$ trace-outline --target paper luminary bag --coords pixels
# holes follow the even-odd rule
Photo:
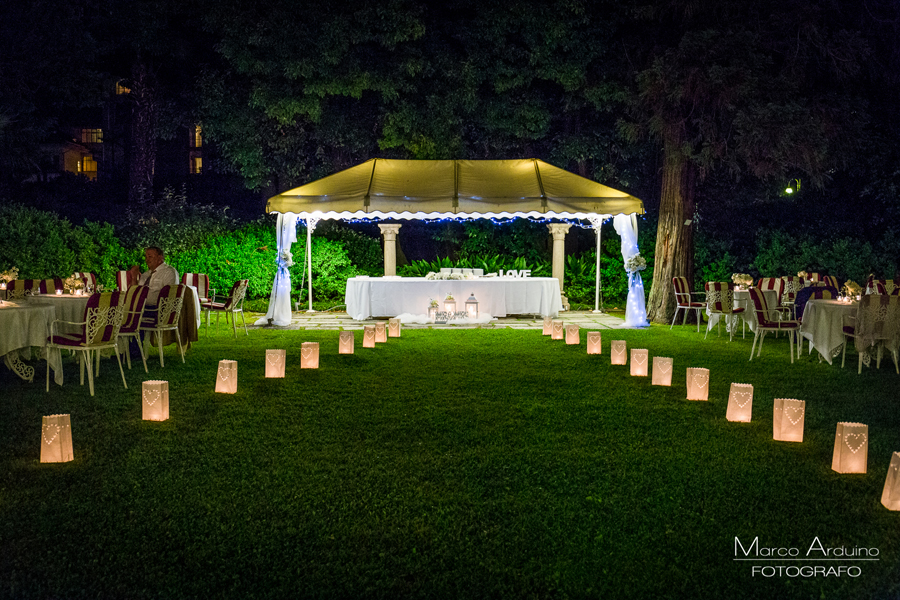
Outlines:
[[[266,352],[265,377],[268,378],[285,378],[286,356],[286,350],[282,349],[268,349]]]
[[[339,354],[354,354],[354,344],[355,340],[353,331],[342,331],[339,336]]]
[[[732,383],[726,412],[726,420],[733,422],[750,422],[752,415],[753,385],[748,384]]]
[[[365,326],[363,336],[363,348],[375,348],[375,337],[376,335],[374,326]]]
[[[301,345],[301,369],[319,369],[319,342],[303,342]]]
[[[383,343],[387,341],[387,334],[386,332],[387,328],[385,323],[379,322],[374,325],[375,331],[375,343]]]
[[[169,419],[169,389],[167,381],[150,380],[142,382],[142,420],[163,421]]]
[[[631,365],[630,370],[631,376],[647,376],[649,366],[648,362],[649,358],[649,351],[646,349],[631,349]]]
[[[783,399],[777,398],[774,401],[773,418],[773,439],[778,441],[803,442],[805,410],[805,401],[793,399]]]
[[[215,392],[223,393],[236,393],[237,389],[237,361],[231,360],[222,360],[219,362]]]
[[[889,467],[881,499],[881,503],[888,509],[894,511],[900,511],[900,452],[894,452]]]
[[[401,337],[401,323],[400,319],[396,318],[390,318],[388,324],[388,337]]]
[[[868,425],[857,423],[838,422],[837,426],[833,456],[832,469],[839,473],[867,473]]]
[[[565,341],[567,345],[580,345],[580,329],[578,325],[574,324],[567,324],[565,327]]]
[[[70,418],[70,414],[60,414],[42,417],[42,429],[40,462],[45,463],[72,461],[74,457],[73,452]]]
[[[553,317],[543,317],[543,326],[542,335],[552,335],[552,327]]]
[[[587,333],[587,354],[596,354],[598,355],[602,353],[602,336],[600,331],[592,331]]]
[[[709,370],[705,368],[687,368],[687,400],[708,401],[709,381]]]
[[[564,334],[565,326],[563,321],[559,320],[553,320],[552,323],[551,340],[560,340],[564,339]]]
[[[610,353],[611,357],[611,364],[616,365],[625,365],[627,362],[626,345],[626,341],[621,340],[611,341]]]
[[[673,363],[673,359],[668,357],[653,357],[653,367],[651,383],[654,385],[671,386]]]

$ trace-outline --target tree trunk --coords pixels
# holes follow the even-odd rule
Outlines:
[[[152,195],[156,153],[156,127],[157,109],[153,77],[145,63],[138,59],[133,66],[132,77],[131,97],[133,104],[132,108],[131,139],[132,148],[129,170],[129,202],[133,204],[149,200]]]
[[[666,323],[670,321],[675,304],[672,277],[681,276],[688,278],[689,285],[693,285],[694,267],[694,246],[693,235],[695,166],[681,153],[681,136],[671,135],[664,142],[664,160],[653,281],[648,303],[648,317],[651,322]],[[690,219],[690,224],[685,224]]]

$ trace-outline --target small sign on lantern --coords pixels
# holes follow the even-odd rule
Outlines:
[[[565,327],[566,334],[565,335],[565,341],[567,345],[580,345],[580,329],[578,325],[574,324],[567,324]]]
[[[602,353],[602,339],[601,332],[597,331],[592,331],[587,333],[587,354],[596,354],[598,355]]]
[[[840,473],[867,473],[868,428],[867,424],[840,422],[837,425],[833,456],[832,469]]]
[[[894,511],[900,510],[900,452],[893,452],[881,499],[881,503],[888,509]]]
[[[653,362],[652,378],[651,381],[652,385],[671,386],[673,366],[673,359],[668,357],[654,357]]]
[[[235,394],[237,390],[237,378],[238,374],[237,367],[237,361],[231,360],[222,360],[219,362],[215,392]]]
[[[559,320],[552,320],[551,340],[560,340],[564,339],[564,335],[565,325],[563,321]]]
[[[74,457],[73,452],[70,418],[70,414],[60,414],[56,415],[42,416],[42,437],[40,462],[44,463],[72,461]]]
[[[751,384],[732,383],[731,385],[726,413],[726,420],[734,422],[750,422],[752,415],[753,387]]]
[[[341,331],[339,337],[339,354],[354,354],[354,345],[355,339],[352,331]]]
[[[375,326],[364,326],[363,343],[363,348],[375,348]]]
[[[374,324],[375,332],[375,343],[383,343],[387,341],[386,324],[382,322]]]
[[[649,352],[647,349],[631,349],[631,367],[630,372],[631,376],[647,376],[649,365],[648,366]]]
[[[542,335],[552,335],[552,323],[554,319],[551,317],[543,317],[543,326]]]
[[[396,318],[390,318],[388,324],[388,337],[401,337],[401,323],[400,319]]]
[[[265,378],[285,378],[286,356],[286,350],[282,349],[268,349],[266,352]]]
[[[803,442],[805,411],[805,401],[793,399],[783,399],[777,398],[774,401],[773,418],[773,439],[778,441]]]
[[[705,368],[687,368],[687,400],[708,401],[709,381],[709,370]]]
[[[318,369],[319,365],[319,342],[303,342],[301,345],[301,369]]]
[[[616,365],[623,365],[627,364],[626,341],[622,340],[615,340],[611,342],[610,354],[611,356],[611,364]]]
[[[142,420],[163,421],[169,419],[169,390],[167,381],[150,380],[142,382]]]

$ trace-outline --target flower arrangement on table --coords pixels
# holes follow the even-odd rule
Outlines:
[[[861,294],[862,290],[861,286],[857,283],[849,279],[843,286],[842,290],[846,296],[852,297],[857,296]]]
[[[461,280],[472,279],[475,277],[472,275],[458,273],[430,272],[426,276],[426,280]]]
[[[802,270],[797,273],[797,275],[798,277],[805,280],[806,279],[808,278],[808,273],[804,270]]]
[[[628,273],[633,274],[646,269],[646,260],[639,254],[634,254],[628,258],[625,262],[625,269]]]
[[[0,288],[6,289],[8,283],[18,278],[18,270],[16,267],[12,267],[12,268],[6,271],[0,272]]]
[[[732,274],[732,280],[735,285],[744,287],[748,287],[752,285],[754,280],[749,274],[737,273]]]
[[[445,298],[445,302],[451,302],[455,301],[455,299],[452,294],[448,293],[446,297]]]
[[[69,276],[64,282],[64,288],[68,293],[73,293],[78,290],[84,290],[85,285],[82,279],[74,276]]]
[[[292,254],[289,250],[285,249],[280,251],[278,257],[279,261],[287,268],[291,267],[294,263]]]

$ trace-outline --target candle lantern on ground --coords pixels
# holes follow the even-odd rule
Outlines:
[[[598,355],[602,353],[602,339],[601,332],[597,331],[592,331],[587,333],[587,354],[596,354]]]
[[[456,313],[456,302],[452,294],[448,294],[445,298],[443,304],[444,312],[452,313]]]
[[[652,380],[651,381],[652,385],[671,386],[673,367],[673,359],[668,357],[654,357],[653,362]]]
[[[375,343],[383,343],[387,341],[386,324],[381,322],[375,324]]]
[[[803,442],[805,412],[805,401],[794,399],[783,399],[777,398],[774,401],[773,416],[773,439],[778,441]]]
[[[268,349],[266,352],[265,377],[268,378],[285,378],[286,356],[286,350],[282,349]]]
[[[881,499],[881,503],[888,509],[894,511],[900,511],[900,452],[894,452],[889,467]]]
[[[365,326],[363,334],[363,348],[375,348],[375,326]]]
[[[552,323],[554,319],[551,317],[543,317],[543,326],[542,335],[552,335]]]
[[[341,331],[339,337],[339,354],[354,354],[354,347],[355,337],[353,331]]]
[[[833,455],[832,469],[840,473],[867,473],[868,428],[866,424],[856,423],[838,422],[837,427]]]
[[[611,364],[616,365],[623,365],[627,364],[626,343],[624,340],[616,340],[611,342],[610,352],[611,360]]]
[[[466,313],[467,318],[477,318],[479,313],[479,304],[473,293],[472,293],[465,303]]]
[[[163,421],[169,419],[169,390],[167,381],[163,381],[152,380],[142,382],[142,420]]]
[[[565,327],[565,341],[567,345],[580,345],[580,329],[578,325],[574,324],[567,324]]]
[[[401,322],[399,318],[390,318],[388,324],[388,337],[401,337]]]
[[[707,401],[709,388],[709,370],[705,368],[687,368],[687,400]]]
[[[73,461],[73,450],[70,418],[70,414],[58,414],[56,415],[43,416],[42,421],[41,453],[40,462],[44,463]]]
[[[553,320],[552,323],[551,340],[560,340],[564,339],[565,325],[563,321],[559,320]]]
[[[237,361],[231,360],[220,360],[218,368],[216,386],[215,391],[221,393],[227,393],[234,394],[237,390],[237,379],[238,375],[237,366]]]
[[[726,420],[734,422],[750,422],[752,415],[753,386],[749,384],[733,383],[731,385],[726,413]]]
[[[631,376],[647,376],[649,367],[648,363],[649,353],[648,349],[631,349],[631,361],[630,372]]]
[[[319,342],[303,342],[301,345],[301,369],[318,369],[319,365]]]

